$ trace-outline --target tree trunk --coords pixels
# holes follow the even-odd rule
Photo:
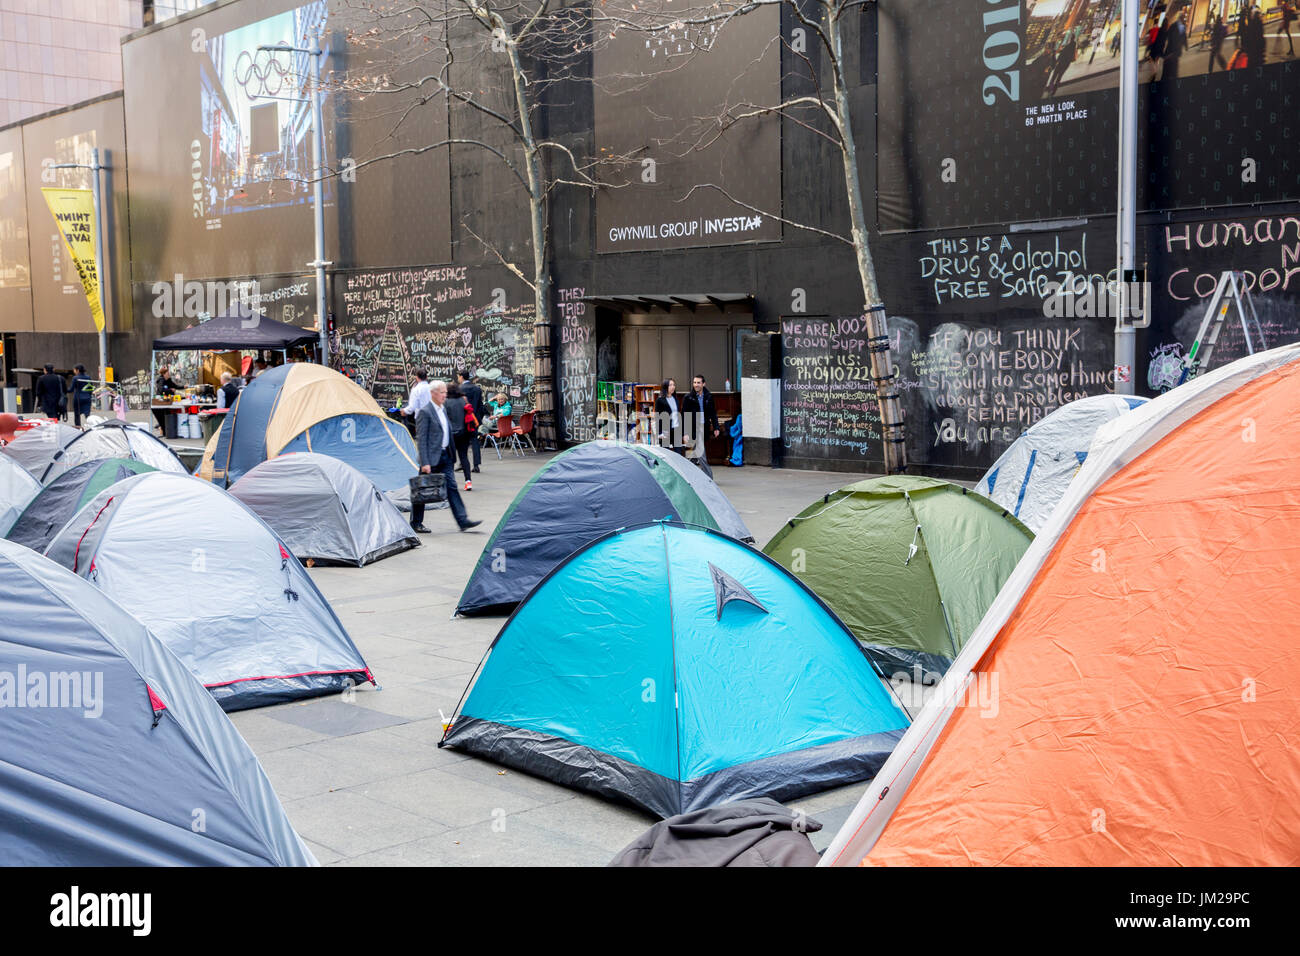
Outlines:
[[[864,295],[864,315],[868,339],[870,373],[875,386],[882,427],[883,458],[886,474],[903,473],[907,466],[903,412],[896,384],[896,371],[891,360],[888,321],[879,291],[868,236],[848,94],[842,75],[843,57],[838,8],[828,3],[824,8],[824,23],[833,47],[832,69],[835,110],[838,120],[853,244]]]
[[[541,168],[541,159],[533,131],[524,72],[517,45],[512,41],[508,45],[517,108],[519,112],[530,203],[530,224],[533,253],[533,280],[535,299],[533,404],[535,413],[534,432],[539,446],[558,448],[559,427],[555,369],[554,328],[552,318],[552,282],[548,253],[547,232],[548,193]]]

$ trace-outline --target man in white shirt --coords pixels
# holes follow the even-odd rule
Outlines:
[[[427,380],[427,372],[421,369],[416,372],[417,382],[412,388],[409,394],[407,406],[401,409],[401,415],[410,417],[417,418],[421,410],[430,403],[430,396],[431,384]]]
[[[429,401],[417,416],[417,443],[422,474],[438,472],[444,475],[448,504],[461,531],[468,531],[482,522],[469,519],[458,489],[454,471],[455,456],[454,423],[450,422],[444,408],[447,392],[446,383],[435,380],[429,384]],[[412,501],[411,526],[418,533],[430,533],[423,523],[425,504]],[[465,428],[462,421],[459,428]]]

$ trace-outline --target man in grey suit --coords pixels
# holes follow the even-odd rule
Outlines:
[[[417,420],[417,446],[421,463],[420,472],[427,474],[436,471],[444,474],[449,506],[462,532],[480,525],[481,521],[470,521],[458,490],[454,472],[455,452],[455,432],[464,428],[464,422],[449,422],[443,406],[448,395],[445,382],[433,381],[429,391],[430,403],[420,410]],[[412,502],[412,528],[418,533],[430,533],[423,523],[425,504]]]

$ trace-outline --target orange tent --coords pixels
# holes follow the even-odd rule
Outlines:
[[[824,865],[1282,865],[1300,863],[1300,460],[1300,345],[1250,356],[1183,385],[1103,429],[1057,512],[1032,545],[965,647],[824,856]]]

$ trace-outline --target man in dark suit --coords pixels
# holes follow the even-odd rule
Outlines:
[[[480,423],[485,420],[487,409],[481,388],[473,382],[467,369],[461,369],[457,374],[460,390],[468,405],[474,412],[475,416]],[[473,472],[479,472],[481,461],[481,448],[477,429],[472,429],[470,435],[470,442],[473,459]]]
[[[687,433],[694,441],[690,457],[708,459],[704,452],[704,444],[708,439],[718,437],[720,431],[715,401],[711,393],[707,388],[704,376],[696,374],[693,379],[691,392],[687,395],[683,403]]]
[[[55,374],[53,364],[45,364],[44,369],[45,373],[37,380],[35,400],[45,417],[59,419],[61,411],[60,407],[65,401],[64,397],[67,390],[64,378],[60,375]]]
[[[421,410],[417,419],[417,444],[420,460],[420,472],[426,474],[438,472],[443,474],[450,508],[461,531],[468,531],[482,522],[469,519],[458,489],[454,471],[456,430],[463,430],[464,424],[451,421],[443,408],[448,394],[446,384],[435,380],[430,387],[430,403]],[[423,523],[425,504],[412,502],[412,528],[418,533],[430,533]]]

